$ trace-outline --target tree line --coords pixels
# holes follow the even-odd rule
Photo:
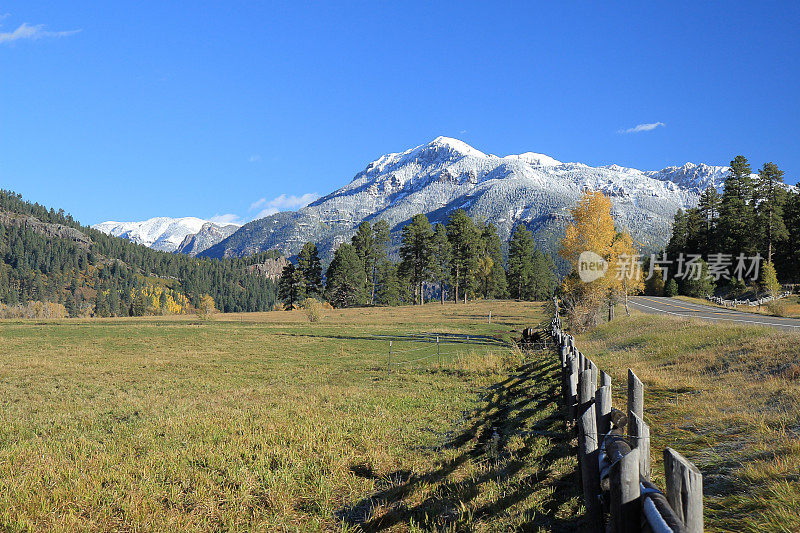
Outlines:
[[[503,244],[494,225],[490,223],[477,223],[463,210],[455,210],[445,224],[431,224],[425,214],[417,214],[402,229],[397,260],[390,258],[390,227],[386,221],[362,222],[350,241],[339,245],[325,274],[323,283],[322,269],[316,245],[310,242],[305,244],[297,259],[297,265],[290,262],[283,270],[278,283],[279,296],[285,308],[292,309],[307,297],[326,300],[335,307],[350,307],[372,305],[423,304],[427,295],[438,297],[442,304],[448,298],[456,302],[469,298],[513,298],[527,300],[542,300],[550,298],[556,286],[555,269],[552,258],[536,248],[532,233],[520,224],[513,233],[508,243],[508,261],[504,261]]]
[[[760,255],[765,260],[761,270],[760,289],[772,291],[779,280],[785,283],[800,282],[800,190],[792,190],[784,184],[784,172],[773,162],[764,163],[755,176],[746,157],[738,154],[733,160],[721,194],[713,187],[708,187],[700,196],[698,207],[676,213],[671,237],[665,251],[669,257],[681,254],[700,254],[704,259],[702,269],[707,273],[709,257],[737,258],[741,254],[748,256]],[[718,283],[704,275],[701,280],[677,280],[671,275],[662,290],[670,294],[678,292],[694,295],[713,292],[717,284],[727,293],[733,295],[741,294],[750,289],[745,281],[733,276],[729,279],[719,278]],[[647,287],[650,292],[660,290],[657,282]]]
[[[21,216],[31,216],[44,223],[61,225],[81,231],[91,239],[91,244],[87,246],[67,238],[43,234],[35,228],[22,223],[0,223],[0,304],[23,307],[34,301],[62,304],[70,316],[85,314],[101,316],[130,316],[174,311],[177,301],[184,302],[180,307],[198,308],[204,295],[211,296],[220,310],[227,312],[270,310],[276,301],[277,287],[273,281],[250,271],[248,267],[262,262],[276,252],[264,252],[247,258],[215,259],[194,258],[186,255],[161,252],[82,226],[62,210],[57,211],[24,200],[21,195],[0,189],[0,212]]]

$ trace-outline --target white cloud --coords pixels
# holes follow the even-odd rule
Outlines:
[[[320,197],[317,193],[307,193],[300,196],[282,194],[279,196],[270,200],[262,198],[252,203],[248,211],[260,209],[254,220],[274,214],[281,211],[294,210],[304,207]]]
[[[248,161],[251,163],[260,162],[261,160],[261,156],[257,154],[255,154],[250,156]]]
[[[666,125],[662,122],[656,122],[654,123],[649,123],[639,124],[634,127],[626,129],[622,129],[617,132],[623,134],[644,132],[651,131],[659,127],[663,127]]]
[[[241,225],[241,216],[234,214],[227,213],[229,214],[216,214],[212,217],[208,219],[209,221],[221,224],[232,224]]]
[[[0,43],[11,42],[22,39],[26,39],[35,40],[50,37],[58,38],[72,35],[81,31],[80,29],[76,30],[62,31],[51,31],[45,30],[43,24],[35,25],[31,25],[24,23],[12,32],[0,33]]]

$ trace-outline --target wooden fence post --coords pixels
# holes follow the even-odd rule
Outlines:
[[[644,395],[644,388],[640,379],[635,375],[631,369],[628,369],[628,385],[627,389],[628,393],[627,402],[627,410],[629,421],[631,417],[631,413],[635,413],[641,420],[643,417]]]
[[[688,533],[702,533],[704,528],[703,519],[702,475],[698,469],[678,452],[668,447],[664,451],[664,466],[666,482],[666,496],[670,505],[685,526]]]
[[[638,533],[641,529],[639,465],[639,449],[635,448],[612,465],[610,471],[610,490],[611,502],[610,509],[615,531],[619,533]]]
[[[569,400],[568,404],[569,408],[569,417],[571,421],[575,418],[578,387],[578,363],[577,358],[573,356],[569,361],[570,366],[569,371],[568,383],[569,387]]]
[[[600,386],[611,386],[611,380],[610,376],[603,371],[600,371]]]
[[[640,451],[640,464],[639,469],[641,477],[649,481],[651,471],[650,448],[650,430],[648,425],[635,413],[631,413],[629,420],[629,433],[631,437],[631,441],[632,447],[637,447]]]
[[[583,370],[581,378],[578,436],[579,460],[581,471],[582,483],[587,512],[587,530],[600,532],[603,530],[602,523],[602,510],[600,500],[600,480],[598,454],[598,438],[597,425],[593,403],[594,399],[594,391],[592,387],[591,370]]]
[[[596,399],[596,415],[599,440],[602,441],[605,435],[609,433],[611,428],[611,420],[610,416],[612,405],[612,393],[610,385],[604,385],[597,389],[595,397]]]

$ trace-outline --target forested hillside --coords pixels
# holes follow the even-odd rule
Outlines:
[[[81,225],[68,214],[25,201],[20,194],[0,189],[0,302],[6,310],[28,307],[35,316],[68,315],[122,316],[189,312],[198,306],[203,295],[211,295],[218,309],[226,312],[267,310],[274,304],[276,288],[273,281],[251,271],[248,266],[258,264],[274,254],[268,252],[241,259],[202,259],[156,251]]]

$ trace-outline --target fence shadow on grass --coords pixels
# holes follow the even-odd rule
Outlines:
[[[447,456],[432,469],[422,473],[400,470],[380,476],[364,465],[354,465],[351,470],[357,476],[375,480],[378,491],[336,512],[336,518],[344,524],[366,531],[380,531],[400,525],[404,528],[413,525],[427,529],[471,529],[480,522],[498,525],[502,529],[573,531],[580,526],[573,509],[579,493],[574,464],[569,458],[574,454],[573,443],[563,430],[563,417],[557,405],[559,377],[550,352],[521,367],[510,377],[488,388],[481,406],[465,416],[463,427],[445,434],[443,444],[435,451]],[[511,452],[509,442],[512,438],[517,439]],[[469,467],[469,476],[462,471]]]

